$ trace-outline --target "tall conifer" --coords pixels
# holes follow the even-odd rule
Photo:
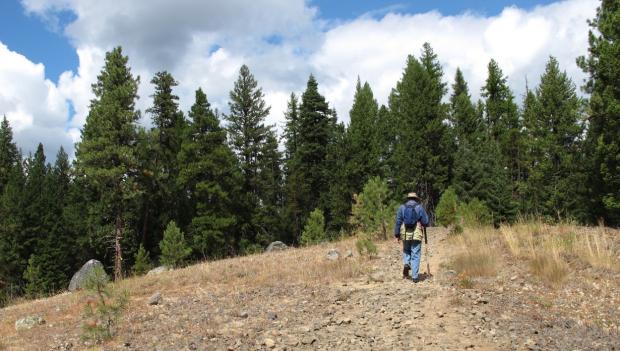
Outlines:
[[[561,72],[557,60],[551,56],[541,77],[541,82],[535,93],[534,113],[524,115],[528,122],[528,138],[531,152],[528,158],[530,162],[529,174],[527,182],[527,188],[524,194],[533,195],[529,202],[534,206],[535,213],[557,219],[579,216],[583,213],[583,199],[579,194],[584,194],[579,189],[585,180],[580,178],[583,173],[580,169],[581,140],[584,128],[582,119],[583,111],[582,102],[576,94],[575,86],[565,72]],[[531,97],[526,100],[526,106],[529,110]]]
[[[590,94],[590,112],[586,145],[587,149],[586,153],[590,168],[588,173],[590,177],[588,182],[591,186],[592,212],[596,217],[604,220],[606,224],[616,226],[620,225],[620,3],[616,0],[602,0],[594,19],[589,22],[591,29],[589,33],[589,53],[587,57],[579,57],[578,63],[589,77],[583,89]]]
[[[204,257],[214,257],[221,256],[235,252],[239,238],[235,230],[235,225],[237,221],[235,201],[239,198],[241,178],[234,155],[227,144],[226,132],[220,125],[217,117],[212,110],[206,96],[202,89],[198,89],[195,94],[195,102],[192,106],[189,115],[191,119],[178,158],[179,162],[184,165],[181,169],[178,180],[183,192],[189,194],[189,200],[195,209],[190,228],[192,248]]]
[[[427,202],[427,207],[432,210],[437,203],[440,194],[449,184],[451,168],[451,153],[453,149],[451,136],[444,121],[447,117],[447,108],[442,102],[442,98],[445,92],[445,85],[442,81],[442,70],[436,56],[429,45],[424,44],[420,61],[412,56],[408,57],[406,66],[401,79],[391,93],[389,100],[390,110],[393,120],[397,127],[394,132],[396,136],[396,141],[391,163],[393,176],[396,182],[396,191],[401,194],[415,189]]]
[[[370,86],[366,81],[363,86],[358,78],[352,107],[349,113],[350,119],[349,127],[347,131],[348,145],[348,153],[350,157],[350,161],[347,166],[347,175],[350,181],[353,192],[360,192],[367,180],[374,176],[378,176],[379,168],[378,123],[378,104],[374,97]]]
[[[257,237],[263,237],[272,230],[264,224],[260,222],[259,213],[267,199],[262,198],[262,194],[266,192],[265,185],[261,180],[261,174],[267,171],[272,165],[267,163],[272,162],[262,153],[266,151],[265,145],[269,136],[273,134],[272,127],[265,124],[265,118],[269,115],[270,109],[266,104],[263,91],[247,66],[243,65],[240,69],[238,77],[230,94],[229,108],[230,112],[225,117],[228,123],[227,127],[232,148],[238,158],[243,178],[243,189],[241,193],[245,194],[241,204],[246,215],[240,218],[240,226],[242,234],[242,248],[250,250],[252,245],[256,244]]]
[[[139,115],[135,108],[139,78],[134,78],[127,64],[128,58],[122,54],[122,49],[119,46],[106,54],[104,67],[92,87],[95,98],[91,101],[89,114],[82,132],[82,139],[76,146],[76,165],[78,176],[84,178],[86,186],[90,189],[92,195],[90,213],[94,237],[108,236],[113,238],[114,248],[114,275],[116,279],[122,278],[122,246],[127,226],[128,201],[136,196],[135,178],[136,162],[135,157],[136,125]],[[105,240],[101,243],[106,245]]]

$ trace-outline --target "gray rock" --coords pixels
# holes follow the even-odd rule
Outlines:
[[[157,275],[171,270],[169,267],[165,266],[160,266],[150,270],[147,272],[147,276],[150,275]]]
[[[448,270],[444,273],[448,276],[456,276],[457,274],[458,273],[454,270]]]
[[[160,292],[156,292],[149,298],[148,303],[150,305],[157,305],[161,303],[162,299],[161,293]]]
[[[71,280],[69,285],[68,290],[72,292],[79,289],[82,289],[85,282],[90,273],[97,267],[101,267],[103,270],[103,265],[99,260],[91,259],[82,266],[73,276]]]
[[[338,250],[334,249],[332,249],[327,253],[326,257],[329,261],[330,260],[334,261],[339,259],[340,258],[340,254]]]
[[[27,330],[32,328],[35,326],[45,324],[45,321],[41,316],[37,315],[30,315],[32,316],[27,316],[16,321],[15,324],[15,329],[18,331],[23,330]]]
[[[345,253],[345,258],[349,258],[353,257],[353,253],[352,250],[347,250]]]
[[[270,243],[266,249],[265,248],[265,252],[282,251],[288,249],[288,246],[282,242],[280,241],[277,241]]]

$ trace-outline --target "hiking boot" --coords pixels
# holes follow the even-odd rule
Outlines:
[[[420,278],[411,278],[411,280],[413,283],[417,283],[421,281]]]
[[[409,273],[410,271],[410,266],[408,265],[404,265],[403,272],[403,279],[409,279],[410,277]]]

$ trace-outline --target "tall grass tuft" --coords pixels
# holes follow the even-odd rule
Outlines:
[[[489,227],[484,227],[473,229],[467,228],[462,235],[454,238],[457,244],[458,253],[452,258],[451,266],[462,275],[471,277],[490,276],[495,275],[499,261],[499,257],[495,248],[496,237],[494,229]]]
[[[591,267],[617,272],[620,272],[620,264],[615,256],[612,241],[606,234],[604,228],[600,227],[593,233],[586,233],[579,238],[578,253]]]
[[[569,272],[568,264],[560,258],[558,254],[548,250],[538,250],[533,256],[530,261],[530,269],[532,273],[541,278],[546,284],[556,287],[560,286],[565,280]]]
[[[613,240],[603,227],[594,228],[580,227],[571,222],[562,222],[555,225],[551,225],[541,220],[530,220],[528,221],[521,221],[511,226],[504,226],[500,228],[501,237],[505,247],[510,254],[516,258],[528,260],[531,272],[545,282],[553,286],[560,286],[565,280],[571,269],[570,265],[574,262],[581,262],[595,268],[611,271],[619,271],[620,267],[612,244]]]

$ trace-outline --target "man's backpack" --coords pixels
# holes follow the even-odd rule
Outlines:
[[[405,227],[407,228],[411,228],[415,227],[419,219],[419,218],[418,214],[416,210],[419,205],[420,204],[406,204],[404,210],[404,219],[403,217]]]

